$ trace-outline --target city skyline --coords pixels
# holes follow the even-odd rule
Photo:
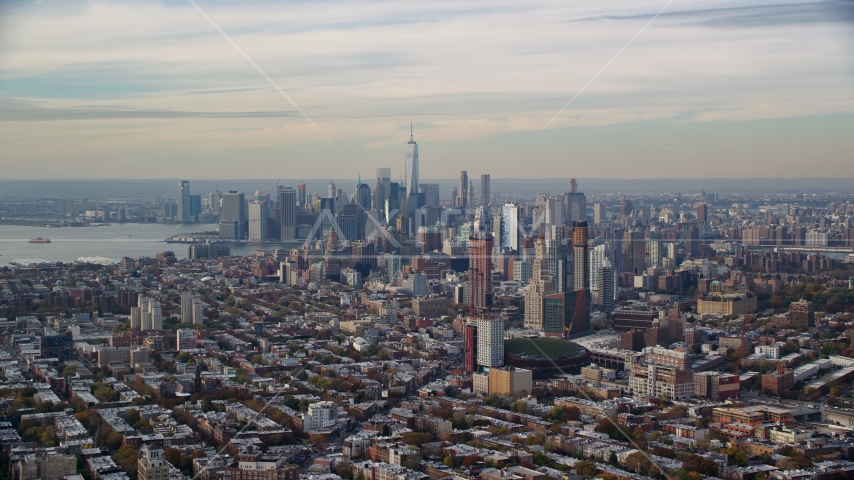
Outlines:
[[[340,1],[322,12],[310,4],[282,7],[263,3],[234,7],[217,3],[138,4],[4,5],[0,11],[0,123],[0,140],[5,178],[326,178],[329,170],[350,178],[386,165],[401,171],[410,120],[420,147],[420,178],[449,178],[461,169],[490,173],[493,179],[558,177],[609,178],[695,177],[705,168],[724,178],[762,177],[854,177],[848,128],[854,115],[852,84],[850,2],[675,2],[648,2],[628,6],[615,2],[583,7],[542,2],[521,7],[512,3],[464,7],[453,4],[360,6]],[[295,104],[289,103],[206,18],[206,14]],[[247,160],[250,168],[232,168]]]

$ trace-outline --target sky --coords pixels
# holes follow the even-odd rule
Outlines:
[[[805,1],[605,0],[586,2],[551,0],[469,2],[257,1],[41,1],[7,1],[0,4],[0,177],[5,179],[74,178],[372,178],[378,167],[392,167],[394,178],[403,177],[404,149],[412,126],[419,148],[422,178],[454,178],[464,169],[473,177],[487,172],[494,178],[743,178],[854,177],[854,0]]]

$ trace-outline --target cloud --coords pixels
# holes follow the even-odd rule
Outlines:
[[[391,164],[397,159],[376,159],[408,138],[408,120],[415,119],[417,140],[426,147],[443,141],[454,145],[466,161],[486,166],[496,158],[485,155],[487,143],[519,135],[518,147],[503,149],[527,155],[522,146],[663,6],[662,0],[575,2],[541,0],[524,4],[509,0],[480,3],[441,1],[421,3],[335,1],[294,3],[246,2],[238,5],[202,0],[199,5],[331,138],[358,157]],[[99,169],[129,172],[128,150],[164,157],[180,150],[185,159],[206,159],[217,149],[258,149],[269,166],[288,152],[299,158],[326,157],[330,146],[189,3],[90,1],[71,4],[53,2],[13,4],[0,9],[0,122],[0,157],[13,160],[13,173],[53,158],[96,158]],[[681,0],[664,14],[549,128],[557,131],[667,121],[675,124],[780,119],[854,113],[851,3],[837,0],[811,2]],[[567,145],[546,134],[532,164],[547,168]],[[631,163],[614,157],[615,166]]]
[[[828,0],[826,1],[795,3],[780,3],[726,6],[718,8],[675,9],[661,14],[662,23],[678,25],[686,25],[720,27],[746,27],[790,25],[796,24],[835,23],[849,24],[854,18],[854,2],[847,0]],[[648,19],[654,16],[654,12],[634,15],[599,15],[568,20],[569,23],[596,21],[604,19],[624,20],[637,19]]]
[[[8,98],[0,98],[0,121],[48,121],[81,120],[126,119],[176,119],[197,118],[210,119],[233,118],[275,118],[300,116],[294,111],[248,111],[244,112],[236,111],[188,111],[145,109],[139,109],[118,105],[107,106],[85,105],[63,108],[54,108],[42,106],[34,102],[24,100]]]

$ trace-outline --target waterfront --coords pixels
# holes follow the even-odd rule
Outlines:
[[[187,258],[188,244],[166,243],[165,239],[176,234],[215,230],[217,225],[192,224],[188,225],[127,223],[95,227],[67,227],[59,228],[0,225],[0,264],[5,265],[15,262],[71,262],[82,260],[104,263],[119,261],[124,256],[135,258],[145,256],[153,257],[157,252],[172,250],[178,258]],[[279,248],[291,248],[291,245],[266,244],[230,243],[232,255],[246,255],[255,250],[271,250]],[[39,237],[51,239],[51,243],[41,244],[29,244],[28,239]]]

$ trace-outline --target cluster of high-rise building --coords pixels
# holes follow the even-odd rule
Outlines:
[[[143,296],[138,296],[138,307],[131,307],[130,324],[132,330],[148,331],[149,330],[163,330],[163,318],[161,312],[161,304],[156,300]]]

